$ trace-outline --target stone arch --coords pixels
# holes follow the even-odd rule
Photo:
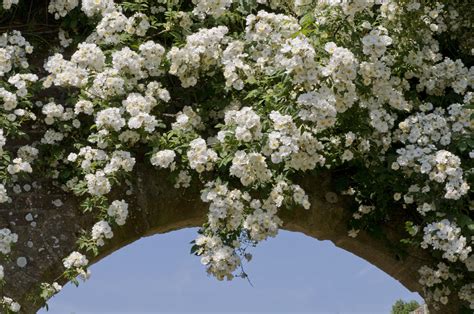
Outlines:
[[[219,281],[207,274],[198,257],[189,254],[190,247],[189,242],[196,236],[197,228],[185,228],[178,230],[142,238],[109,255],[90,267],[92,276],[76,288],[73,284],[67,284],[62,291],[48,302],[49,310],[43,309],[39,313],[52,314],[95,312],[141,312],[166,313],[170,312],[201,313],[217,311],[246,312],[320,313],[343,311],[389,313],[390,306],[398,299],[422,301],[418,293],[411,293],[397,281],[373,265],[349,252],[339,249],[329,241],[319,241],[298,232],[280,230],[278,236],[262,243],[250,251],[253,255],[252,262],[243,264],[251,282],[240,278],[229,281]]]
[[[40,182],[41,187],[29,193],[18,196],[13,204],[0,208],[0,221],[19,235],[19,240],[10,261],[5,264],[5,277],[7,281],[4,287],[4,295],[8,295],[22,304],[24,313],[35,313],[43,304],[32,302],[29,296],[37,291],[38,285],[42,282],[52,282],[63,272],[62,259],[72,251],[82,229],[89,230],[95,222],[91,214],[83,214],[79,208],[80,200],[53,187],[47,182]],[[300,232],[319,240],[330,240],[338,247],[348,251],[366,260],[396,279],[409,290],[423,295],[423,291],[417,280],[417,270],[423,265],[430,262],[429,256],[420,249],[408,249],[405,256],[398,256],[391,244],[398,243],[403,236],[402,231],[392,226],[402,226],[401,223],[392,222],[382,227],[384,236],[378,239],[361,232],[355,239],[347,236],[347,222],[350,216],[351,199],[340,197],[331,203],[326,200],[326,194],[332,190],[332,174],[326,173],[320,175],[301,178],[300,182],[308,193],[312,205],[309,210],[299,209],[284,210],[280,215],[284,223],[283,229]],[[99,255],[89,259],[94,263],[124,246],[142,237],[188,227],[200,226],[206,219],[207,206],[200,201],[198,184],[185,191],[174,189],[167,179],[167,175],[152,169],[142,163],[138,163],[131,183],[137,197],[130,203],[131,213],[127,225],[114,229],[115,237],[104,246]],[[15,261],[20,257],[28,257],[27,266],[20,268]],[[450,309],[443,309],[441,313],[457,313],[457,304],[451,303]],[[58,207],[52,205],[53,200],[60,198],[65,205]],[[120,197],[120,191],[116,191],[116,196]],[[25,243],[33,243],[32,248]],[[33,221],[25,217],[33,217]]]

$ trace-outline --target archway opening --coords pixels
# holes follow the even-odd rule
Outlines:
[[[112,313],[123,312],[134,313],[153,312],[157,313],[176,312],[201,313],[220,312],[284,312],[288,313],[305,312],[356,313],[389,313],[392,305],[398,298],[423,301],[418,294],[410,292],[397,281],[365,260],[337,247],[331,241],[319,241],[297,232],[281,231],[277,238],[266,241],[252,250],[255,259],[244,265],[252,284],[238,278],[230,282],[221,282],[207,276],[198,259],[189,254],[189,243],[196,235],[195,227],[140,239],[108,256],[91,267],[92,277],[77,288],[70,284],[64,287],[63,291],[48,302],[51,309],[47,312],[43,309],[39,313],[57,314],[72,313]]]

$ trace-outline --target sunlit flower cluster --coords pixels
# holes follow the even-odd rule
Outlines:
[[[188,36],[186,39],[186,45],[182,48],[173,47],[168,53],[167,56],[171,63],[169,73],[178,76],[183,87],[188,87],[196,85],[200,72],[206,72],[216,66],[222,53],[221,43],[225,36],[228,32],[228,28],[224,26],[220,26],[209,29],[202,29],[196,33]]]
[[[64,259],[63,263],[65,268],[67,269],[74,268],[81,268],[87,266],[89,262],[85,255],[82,254],[76,251],[73,251],[68,257]]]
[[[459,260],[464,261],[472,250],[470,246],[467,246],[467,241],[465,237],[461,236],[461,229],[455,224],[444,218],[443,220],[429,224],[424,229],[424,237],[421,246],[425,248],[431,245],[435,250],[439,250],[443,251],[443,257],[452,262]]]
[[[3,296],[1,300],[0,298],[0,303],[4,309],[6,309],[14,313],[20,312],[21,306],[18,302],[16,302],[11,298]]]
[[[91,232],[92,240],[96,241],[96,242],[98,246],[102,246],[105,244],[104,239],[111,239],[113,236],[113,232],[108,222],[102,220],[102,221],[97,222],[93,227]]]

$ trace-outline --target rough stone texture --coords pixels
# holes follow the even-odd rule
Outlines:
[[[92,214],[83,214],[79,207],[80,200],[53,187],[46,182],[41,182],[42,187],[16,197],[14,203],[0,207],[0,221],[3,227],[8,227],[19,235],[19,240],[14,249],[10,261],[4,261],[6,284],[3,290],[4,295],[10,296],[22,304],[22,313],[34,313],[43,305],[32,301],[28,296],[36,292],[41,282],[52,282],[63,272],[62,259],[73,250],[81,229],[90,230],[94,222]],[[310,196],[312,204],[310,210],[298,209],[285,210],[280,215],[285,222],[284,229],[303,233],[320,240],[330,240],[337,246],[350,252],[370,262],[399,281],[410,290],[424,294],[417,280],[417,268],[431,260],[421,249],[408,251],[403,258],[398,257],[391,245],[398,243],[403,234],[392,226],[402,225],[391,220],[390,225],[382,226],[385,235],[384,239],[376,239],[362,232],[355,239],[347,236],[347,221],[350,216],[351,199],[341,197],[335,202],[330,198],[331,204],[326,198],[326,193],[331,191],[331,173],[326,173],[317,177],[309,176],[301,179],[301,183]],[[133,175],[134,180],[133,185],[136,197],[130,205],[130,216],[125,226],[113,229],[115,236],[102,250],[100,255],[90,259],[93,263],[130,243],[143,237],[188,227],[200,226],[206,219],[207,206],[199,200],[200,185],[195,184],[189,190],[176,190],[168,180],[166,174],[147,167],[139,163]],[[440,313],[458,313],[458,305],[453,303],[451,307],[443,309]],[[22,256],[27,257],[27,265],[20,269],[16,263],[17,258]],[[65,205],[59,207],[54,206],[52,202],[59,197]],[[34,221],[29,221],[25,218],[31,212]],[[30,224],[36,222],[35,228]]]

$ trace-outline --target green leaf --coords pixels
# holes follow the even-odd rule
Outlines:
[[[197,251],[200,247],[197,245],[193,245],[191,248],[190,253],[192,254],[196,254]]]
[[[473,224],[473,220],[468,216],[463,214],[461,214],[456,217],[458,225],[461,227],[465,227],[470,225]]]

